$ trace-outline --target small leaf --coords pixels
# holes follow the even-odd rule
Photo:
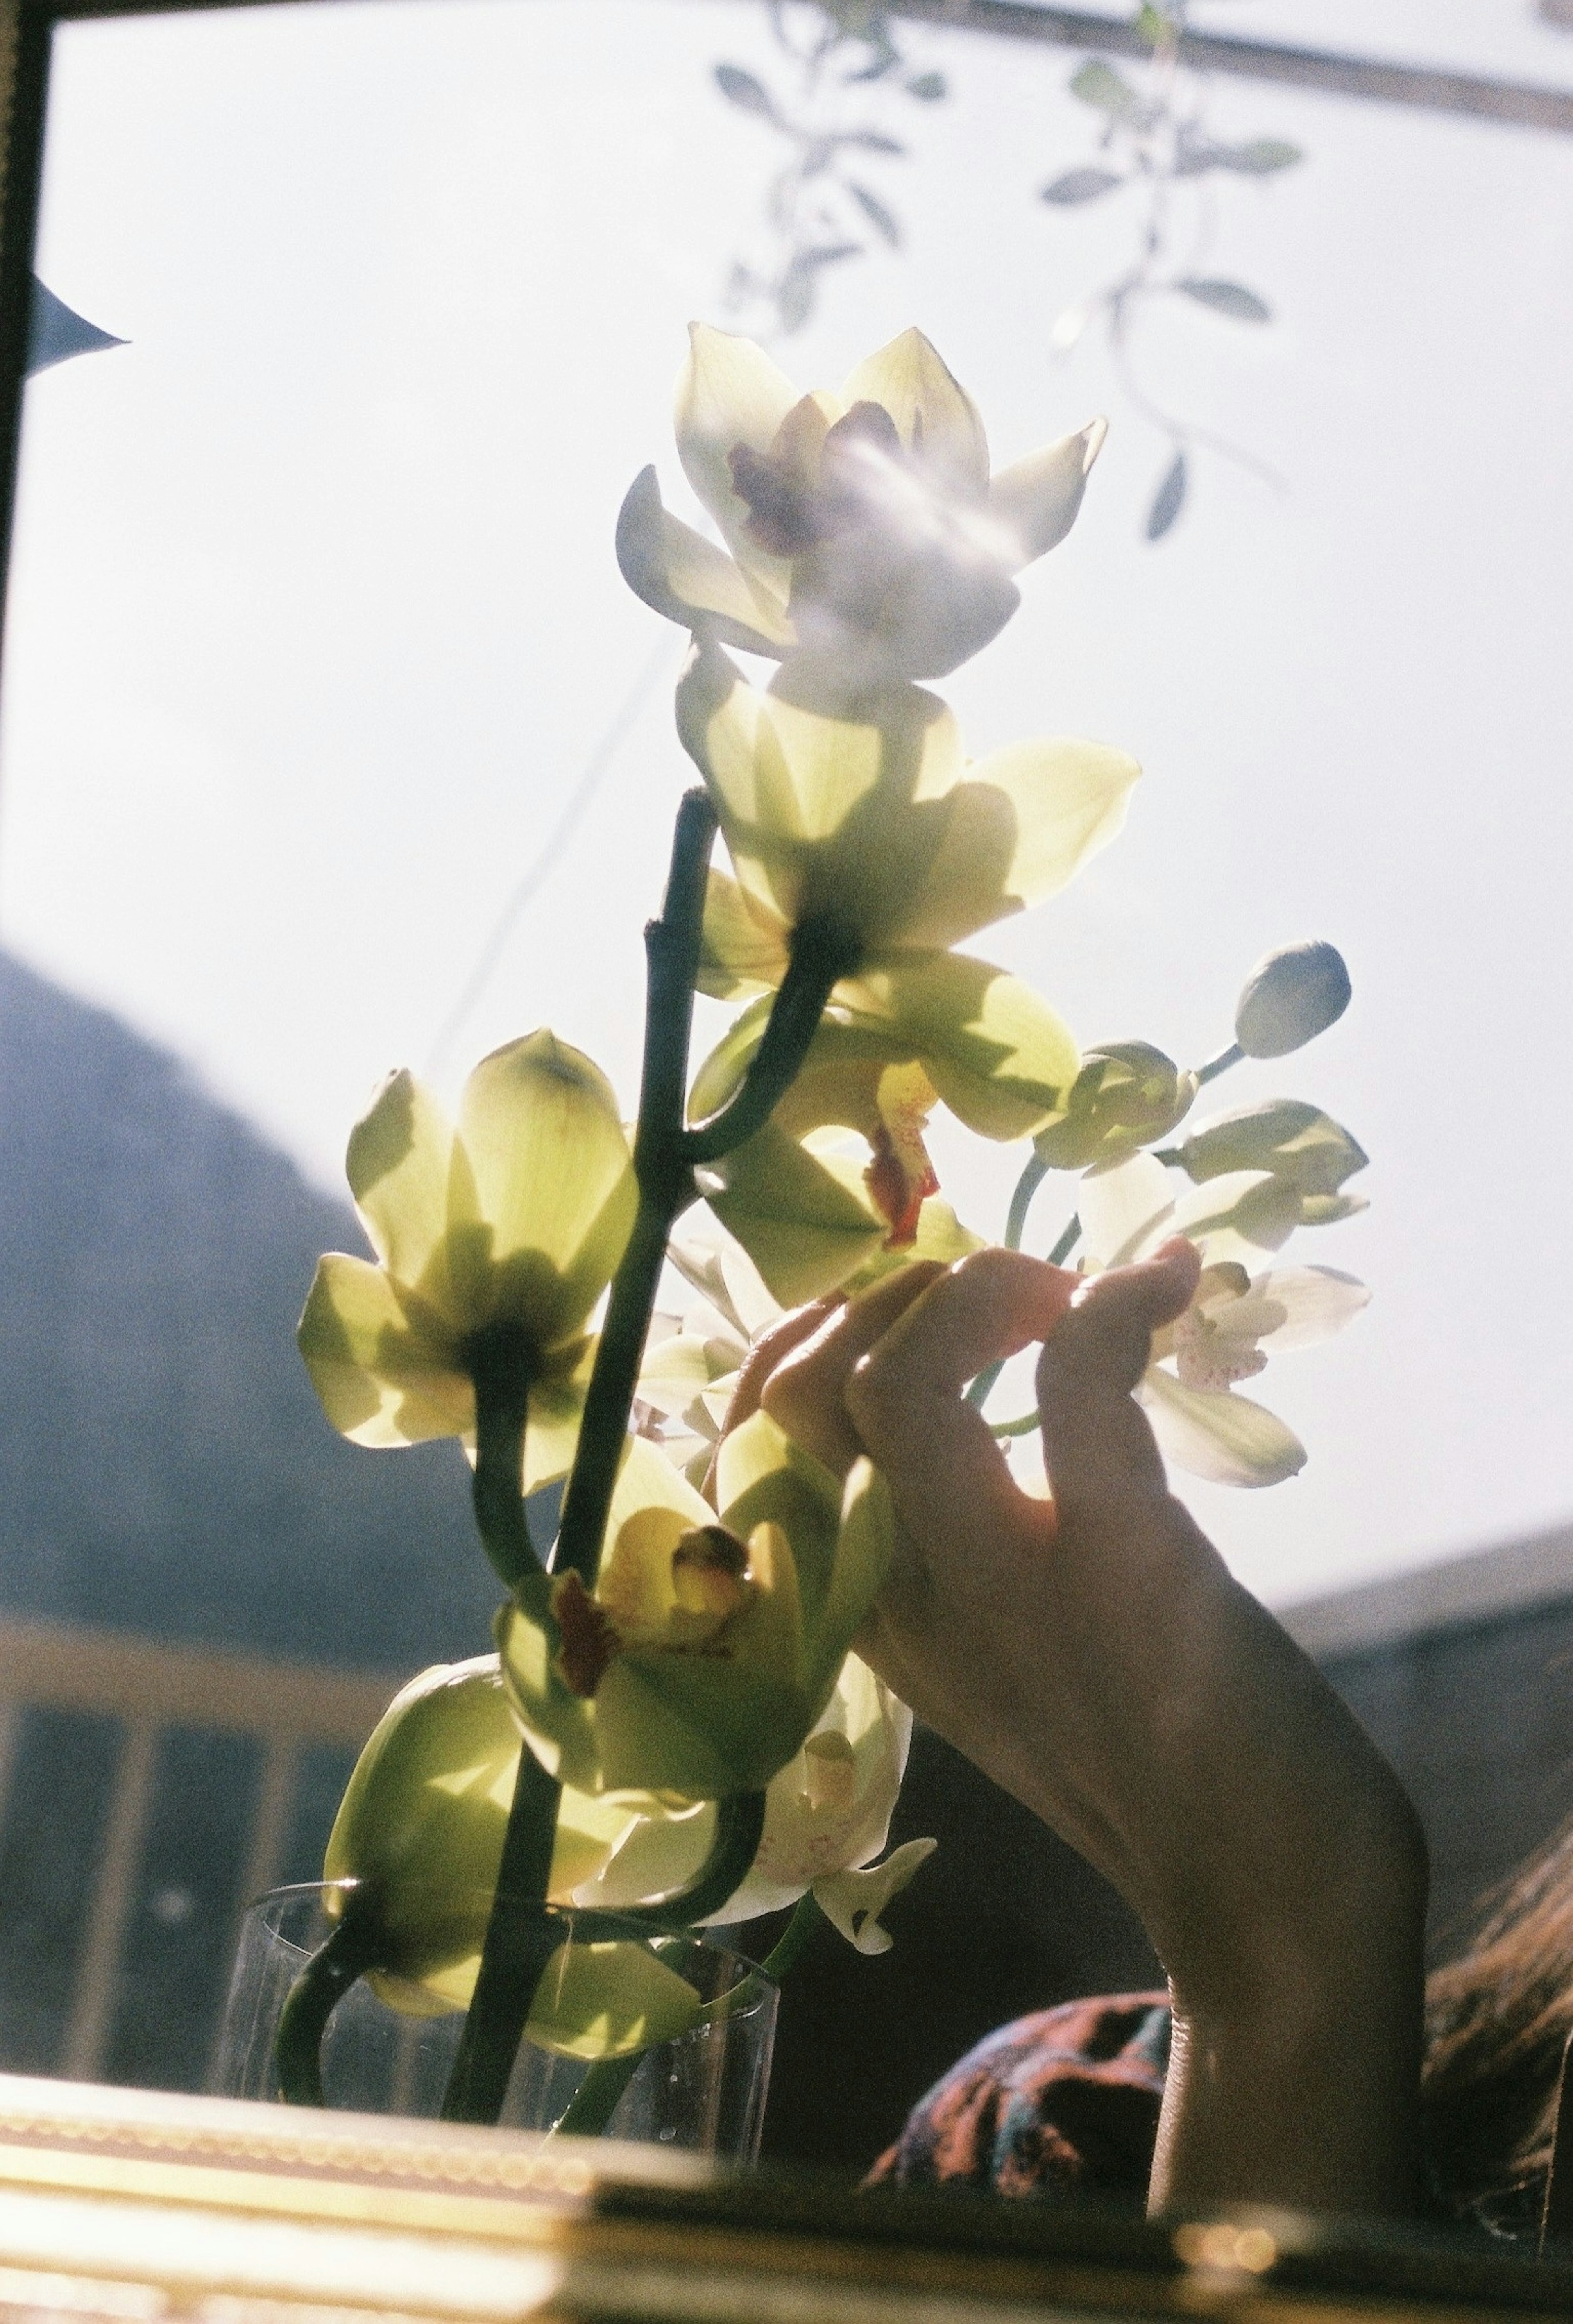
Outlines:
[[[1182,449],[1178,450],[1159,487],[1149,511],[1145,529],[1146,540],[1154,542],[1162,539],[1172,528],[1182,512],[1186,495],[1188,477],[1186,456]]]
[[[763,83],[752,73],[734,65],[721,63],[714,68],[714,78],[722,93],[729,101],[742,109],[778,124],[779,116],[775,101]]]
[[[908,78],[905,85],[909,95],[921,102],[933,103],[943,101],[948,94],[948,81],[942,72],[930,70]]]
[[[1081,102],[1113,117],[1130,118],[1142,111],[1141,101],[1136,92],[1115,69],[1099,60],[1089,59],[1077,69],[1069,85],[1070,92]]]
[[[1098,166],[1085,166],[1065,172],[1042,189],[1040,198],[1057,207],[1077,205],[1094,199],[1124,182],[1118,173]]]
[[[1174,287],[1187,296],[1231,318],[1256,323],[1265,323],[1271,319],[1271,309],[1258,295],[1245,286],[1224,279],[1187,277],[1178,280]]]
[[[894,249],[901,246],[903,236],[899,221],[883,201],[868,188],[860,183],[850,181],[848,189],[888,246]]]
[[[1288,142],[1263,137],[1233,146],[1211,148],[1216,165],[1243,174],[1265,176],[1295,165],[1304,159],[1302,149]]]
[[[845,241],[838,244],[806,247],[794,254],[792,268],[814,271],[860,254],[863,247],[858,242]]]
[[[899,141],[880,131],[869,129],[860,129],[835,134],[832,142],[840,146],[851,145],[866,151],[892,155],[904,155],[907,150]]]

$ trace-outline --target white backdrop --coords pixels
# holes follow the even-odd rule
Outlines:
[[[39,271],[61,297],[132,344],[45,374],[30,390],[8,639],[0,795],[0,940],[167,1042],[327,1185],[367,1086],[391,1063],[426,1059],[483,945],[653,654],[667,662],[450,1049],[448,1080],[492,1044],[543,1020],[597,1055],[634,1103],[644,918],[657,899],[673,804],[688,777],[668,711],[681,643],[623,589],[610,543],[621,492],[648,458],[685,506],[667,414],[688,315],[719,316],[718,281],[774,161],[769,139],[713,89],[717,57],[772,69],[762,10],[671,0],[373,0],[69,26],[58,40]],[[914,151],[868,173],[907,221],[907,252],[842,268],[784,363],[811,384],[915,320],[980,400],[1002,461],[1107,408],[1114,429],[1075,534],[1031,577],[1016,622],[951,688],[975,750],[1035,730],[1089,733],[1145,762],[1127,836],[1065,898],[980,946],[1038,982],[1084,1039],[1139,1034],[1192,1061],[1224,1041],[1240,976],[1274,942],[1326,934],[1351,962],[1355,1006],[1315,1050],[1224,1084],[1231,1100],[1283,1089],[1323,1102],[1372,1153],[1370,1216],[1306,1244],[1304,1255],[1366,1275],[1376,1298],[1342,1342],[1274,1367],[1264,1388],[1311,1448],[1303,1477],[1266,1495],[1186,1489],[1246,1579],[1277,1600],[1567,1517],[1573,1508],[1568,912],[1573,141],[1231,84],[1213,95],[1219,131],[1292,138],[1311,158],[1276,183],[1224,185],[1207,268],[1256,286],[1276,319],[1253,331],[1176,300],[1142,327],[1137,362],[1164,397],[1278,468],[1285,493],[1205,458],[1182,524],[1155,549],[1138,532],[1167,447],[1123,401],[1092,336],[1066,361],[1050,346],[1055,314],[1127,259],[1130,211],[1053,212],[1035,189],[1092,152],[1095,119],[1064,95],[1067,54],[914,31],[911,57],[951,77],[949,104],[870,106]],[[1573,49],[1518,9],[1426,4],[1439,52],[1506,70],[1550,78]],[[1204,22],[1412,51],[1417,6],[1242,1]],[[938,1139],[935,1151],[963,1215],[997,1229],[1019,1158]],[[1037,1249],[1063,1215],[1052,1187],[1039,1199]]]

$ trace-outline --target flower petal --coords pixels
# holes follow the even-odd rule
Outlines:
[[[616,528],[616,553],[622,576],[638,596],[668,620],[744,650],[777,658],[796,641],[784,603],[762,582],[747,574],[725,552],[667,512],[661,502],[655,468],[649,466],[636,479],[624,500]]]
[[[1078,1208],[1084,1248],[1090,1262],[1101,1268],[1127,1263],[1174,1231],[1173,1184],[1164,1165],[1151,1155],[1141,1152],[1112,1167],[1090,1171],[1078,1183]]]
[[[1259,1264],[1263,1254],[1280,1249],[1301,1221],[1302,1197],[1292,1182],[1258,1170],[1227,1173],[1182,1192],[1164,1232],[1183,1234],[1196,1243],[1208,1265],[1235,1261],[1249,1268]]]
[[[363,1259],[332,1252],[320,1259],[297,1333],[298,1344],[330,1423],[352,1441],[374,1448],[404,1445],[451,1435],[467,1439],[474,1430],[474,1397],[470,1379],[458,1364],[454,1339],[436,1315],[413,1321],[384,1270]]]
[[[713,868],[709,872],[703,929],[701,954],[696,979],[697,989],[722,1001],[744,999],[773,990],[782,982],[788,961],[787,929],[766,907],[751,900],[733,880]]]
[[[902,442],[927,473],[959,496],[980,499],[988,488],[990,458],[980,413],[923,333],[910,327],[859,364],[847,378],[841,395],[849,408],[859,401],[874,401],[889,413]]]
[[[566,1943],[553,1952],[537,1986],[525,2031],[529,2041],[555,2053],[591,2060],[623,2056],[678,2037],[697,2021],[702,2005],[700,1993],[641,1941],[623,1941]]]
[[[893,1941],[878,1918],[938,1847],[934,1839],[915,1839],[897,1849],[883,1863],[864,1870],[843,1870],[812,1884],[815,1901],[840,1932],[861,1953],[877,1956],[889,1950]]]
[[[1315,1344],[1340,1332],[1371,1300],[1369,1287],[1347,1274],[1320,1267],[1274,1268],[1252,1280],[1249,1302],[1265,1301],[1280,1310],[1283,1318],[1261,1334],[1262,1344],[1274,1355]]]
[[[851,1027],[888,1035],[894,1051],[920,1062],[943,1102],[970,1128],[992,1139],[1029,1136],[1059,1111],[1080,1068],[1080,1054],[1065,1025],[1029,986],[987,962],[944,951],[892,953],[837,989]]]
[[[835,1287],[881,1247],[887,1231],[885,1222],[845,1179],[772,1123],[716,1165],[704,1191],[711,1208],[725,1230],[741,1243],[774,1299],[793,1307]]]
[[[1015,812],[1016,850],[1006,881],[1007,892],[1018,908],[1035,904],[1062,889],[1094,854],[1118,835],[1125,821],[1131,789],[1141,773],[1139,763],[1122,752],[1094,742],[1067,737],[1022,741],[987,756],[970,770],[962,791],[976,786],[1003,794]]]
[[[798,401],[797,391],[768,355],[753,342],[700,323],[690,325],[690,349],[677,384],[675,411],[677,447],[684,471],[742,567],[763,580],[784,603],[789,587],[790,563],[767,554],[747,533],[750,506],[734,492],[729,454],[741,444],[761,455],[768,453],[782,421]]]
[[[1298,1439],[1276,1416],[1237,1393],[1189,1389],[1156,1364],[1146,1371],[1136,1390],[1162,1451],[1175,1464],[1210,1481],[1248,1488],[1266,1487],[1298,1473],[1308,1455]]]
[[[1054,548],[1069,532],[1080,510],[1088,476],[1108,433],[1107,422],[1101,419],[1023,459],[993,476],[989,487],[989,508],[1020,547],[1016,570]]]
[[[404,1068],[386,1077],[349,1136],[345,1170],[359,1214],[379,1258],[397,1280],[415,1289],[456,1323],[464,1319],[455,1311],[446,1262],[445,1242],[450,1222],[450,1201],[457,1192],[462,1214],[474,1215],[473,1204],[466,1202],[463,1170],[455,1179],[455,1136],[452,1125],[429,1093]]]
[[[492,1234],[484,1263],[488,1317],[522,1323],[543,1351],[577,1333],[615,1269],[631,1228],[638,1197],[628,1146],[612,1086],[590,1059],[543,1029],[491,1054],[469,1076],[461,1104],[461,1134],[474,1176],[481,1213]]]

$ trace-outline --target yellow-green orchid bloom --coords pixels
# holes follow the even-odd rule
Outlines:
[[[1079,1210],[1090,1270],[1140,1260],[1177,1233],[1195,1242],[1204,1261],[1198,1288],[1185,1314],[1154,1335],[1151,1361],[1136,1390],[1163,1452],[1179,1466],[1213,1481],[1253,1488],[1276,1483],[1296,1473],[1308,1457],[1298,1438],[1270,1411],[1233,1391],[1265,1368],[1269,1355],[1316,1343],[1341,1329],[1369,1300],[1368,1289],[1354,1278],[1326,1268],[1263,1267],[1300,1222],[1302,1196],[1288,1181],[1257,1170],[1224,1174],[1175,1198],[1168,1171],[1153,1155],[1139,1154],[1111,1168],[1092,1172],[1079,1183]]]
[[[625,578],[651,607],[698,634],[792,662],[800,699],[844,700],[892,683],[945,675],[990,641],[1020,603],[1015,575],[1064,538],[1074,520],[1106,427],[1099,420],[995,475],[978,410],[922,334],[911,328],[856,367],[840,391],[803,395],[752,342],[695,324],[676,402],[676,441],[685,475],[728,544],[723,551],[665,511],[652,467],[635,482],[618,521],[618,555]]]
[[[399,1691],[361,1753],[327,1842],[323,1876],[327,1883],[357,1883],[374,1919],[382,1950],[371,1981],[391,2005],[419,2015],[468,2006],[492,1904],[522,1745],[494,1655],[428,1669]],[[562,1904],[597,1872],[639,1821],[637,1808],[564,1791],[547,1893]],[[329,1913],[339,1910],[349,1891],[329,1891]]]
[[[390,1076],[351,1135],[345,1166],[359,1214],[377,1255],[375,1262],[335,1252],[320,1260],[299,1329],[299,1344],[330,1421],[346,1436],[362,1444],[390,1447],[451,1434],[474,1446],[475,1399],[472,1369],[478,1342],[498,1329],[517,1333],[527,1353],[531,1388],[523,1485],[528,1491],[568,1468],[591,1354],[584,1326],[621,1257],[638,1202],[629,1148],[612,1087],[590,1060],[544,1029],[498,1050],[475,1067],[464,1090],[456,1128],[408,1071]]]
[[[1350,1134],[1320,1109],[1302,1101],[1274,1098],[1242,1107],[1200,1122],[1180,1142],[1175,1157],[1189,1176],[1199,1185],[1237,1170],[1262,1170],[1295,1186],[1302,1197],[1300,1223],[1330,1224],[1368,1207],[1366,1197],[1343,1192],[1345,1181],[1366,1167],[1369,1159]]]
[[[1114,1163],[1171,1132],[1187,1113],[1199,1088],[1197,1074],[1177,1068],[1164,1054],[1145,1042],[1107,1043],[1087,1051],[1062,1117],[1037,1134],[1034,1145],[1039,1159],[1053,1169],[1078,1169]]]
[[[878,1921],[879,1913],[934,1849],[931,1840],[911,1841],[880,1866],[866,1869],[885,1847],[912,1735],[912,1714],[854,1653],[847,1657],[831,1701],[796,1756],[773,1777],[768,1788],[765,1823],[754,1866],[737,1891],[710,1918],[724,1926],[784,1909],[810,1890],[827,1915],[859,1950],[872,1954],[887,1950],[891,1941]],[[702,1868],[714,1836],[714,1811],[708,1809],[682,1821],[644,1819],[632,1825],[612,1855],[576,1894],[575,1903],[617,1911],[670,1894],[689,1884]]]
[[[876,1150],[868,1164],[844,1150],[845,1141],[834,1132],[815,1132],[801,1141],[775,1121],[702,1175],[708,1204],[725,1230],[740,1242],[769,1290],[785,1308],[836,1289],[860,1291],[897,1266],[922,1259],[949,1265],[981,1245],[981,1240],[960,1222],[950,1204],[926,1189],[935,1184],[919,1136]]]
[[[701,988],[723,999],[768,991],[782,981],[793,933],[811,922],[832,928],[857,963],[841,996],[882,1022],[906,1012],[945,1021],[976,1005],[975,963],[944,963],[949,947],[1057,892],[1118,832],[1139,767],[1127,755],[1099,743],[1062,739],[1017,742],[968,765],[955,717],[938,698],[915,687],[886,694],[860,717],[833,717],[751,687],[720,649],[698,647],[677,688],[678,733],[704,778],[736,871],[736,883],[713,873],[706,913]]]
[[[592,1593],[574,1575],[527,1581],[498,1617],[498,1638],[509,1694],[532,1750],[559,1780],[593,1795],[657,1793],[674,1804],[761,1788],[798,1750],[828,1702],[853,1635],[872,1604],[889,1560],[892,1522],[886,1487],[867,1461],[857,1463],[843,1488],[761,1413],[726,1437],[718,1452],[715,1508],[645,1439],[630,1439],[613,1498],[600,1570]]]

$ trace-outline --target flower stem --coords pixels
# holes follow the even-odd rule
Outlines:
[[[1029,1155],[1011,1197],[1003,1240],[1004,1248],[1019,1250],[1033,1198],[1048,1173],[1048,1167],[1034,1150]],[[981,1411],[1004,1366],[998,1361],[988,1366],[974,1378],[965,1392],[964,1401]]]
[[[499,2117],[537,1986],[551,1953],[563,1940],[549,1920],[545,1904],[555,1840],[559,1786],[526,1748],[521,1754],[476,1985],[443,2103],[443,2119],[493,2125]]]
[[[376,1947],[375,1917],[357,1893],[353,1893],[336,1926],[307,1963],[286,1998],[275,2036],[274,2055],[282,2101],[288,2104],[321,2107],[325,2106],[320,2061],[321,2044],[332,2010],[366,1969],[374,1966]]]
[[[533,1353],[526,1338],[513,1327],[501,1325],[475,1334],[465,1351],[476,1399],[476,1462],[472,1487],[475,1520],[487,1555],[506,1587],[512,1590],[525,1574],[540,1568],[528,1529],[520,1486]]]
[[[716,1160],[747,1141],[764,1126],[800,1069],[833,986],[856,967],[860,950],[857,941],[832,921],[807,920],[793,932],[789,962],[762,1038],[740,1089],[718,1112],[683,1136],[682,1149],[690,1165]]]
[[[1237,1043],[1232,1043],[1197,1070],[1198,1087],[1204,1086],[1243,1060],[1245,1053]]]

